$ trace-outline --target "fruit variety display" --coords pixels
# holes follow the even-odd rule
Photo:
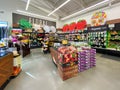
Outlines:
[[[59,64],[58,65],[58,70],[60,75],[63,80],[65,80],[75,76],[78,74],[78,70],[77,59],[77,49],[75,47],[71,46],[65,46],[58,48],[58,53],[59,51],[58,58],[59,62],[58,60]]]
[[[91,20],[92,27],[93,26],[97,26],[104,25],[106,21],[107,15],[105,12],[99,11],[100,12],[95,12],[92,17]]]
[[[58,49],[59,55],[58,56],[59,62],[63,64],[75,61],[77,61],[77,49],[75,47],[71,46],[64,46],[59,48]]]
[[[93,67],[96,66],[96,57],[95,59],[96,54],[96,50],[94,49],[93,49],[86,47],[79,47],[75,48],[74,46],[61,46],[63,47],[59,47],[58,50],[59,54],[58,52],[58,61],[59,59],[58,63],[57,67],[58,65],[58,70],[62,79],[65,80],[75,76],[78,75],[78,72],[81,72],[88,69]],[[77,49],[80,48],[82,49]]]

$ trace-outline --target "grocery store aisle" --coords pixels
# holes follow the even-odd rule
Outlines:
[[[23,59],[23,70],[16,78],[12,79],[10,83],[6,86],[5,90],[120,90],[120,61],[116,61],[120,59],[119,58],[105,55],[97,54],[97,66],[95,67],[80,73],[79,74],[79,75],[73,78],[69,79],[65,81],[62,81],[58,73],[57,69],[53,63],[51,59],[49,54],[44,54],[38,49],[33,49],[32,52],[32,54],[28,56]],[[111,59],[115,59],[116,60],[111,60]]]

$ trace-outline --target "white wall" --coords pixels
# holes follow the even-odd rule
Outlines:
[[[67,20],[63,21],[62,25],[59,26],[63,26],[65,24],[70,24],[72,22],[76,22],[81,19],[85,19],[89,25],[90,23],[91,25],[91,18],[94,12],[95,13],[97,11],[103,10],[102,11],[106,12],[107,16],[107,20],[111,20],[120,18],[120,3],[117,4],[111,7],[108,7],[104,8],[91,12],[78,16],[77,16],[73,18],[71,18]]]
[[[13,25],[12,24],[12,12],[4,10],[4,13],[0,13],[0,21],[7,21],[9,26]]]
[[[59,19],[61,18],[57,18],[56,24],[56,28],[61,28],[63,26],[63,22]]]
[[[14,12],[18,9],[23,10],[25,9],[26,3],[22,2],[18,0],[0,0],[0,11],[4,11],[3,15],[1,12],[0,15],[0,21],[8,21],[9,26],[13,25],[12,24],[12,12]],[[56,27],[59,28],[63,28],[61,27],[65,24],[68,24],[72,22],[76,22],[81,19],[86,19],[88,24],[92,23],[91,22],[91,18],[94,12],[99,11],[100,10],[97,10],[92,12],[91,12],[78,16],[75,17],[64,21],[60,21],[59,18],[56,22]],[[105,11],[107,14],[107,20],[110,20],[120,18],[120,3],[116,5],[115,5],[110,8],[107,8],[99,9]],[[33,12],[36,10],[32,9]],[[36,11],[35,13],[37,13]]]
[[[25,7],[25,3],[24,3],[19,0],[1,0],[0,3],[0,11],[4,11],[4,13],[0,13],[0,21],[7,21],[10,27],[11,25],[12,27],[12,13],[16,11],[18,9],[26,8]]]
[[[16,12],[16,10],[20,10],[25,11],[26,3],[21,0],[0,0],[0,11],[4,11],[4,13],[0,13],[0,21],[8,21],[9,26],[12,26],[12,13],[16,13],[21,14],[21,13]],[[47,14],[39,10],[34,7],[29,7],[28,10],[28,12],[31,12],[39,15],[40,14],[44,15]],[[41,16],[37,16],[37,18],[46,19],[44,18],[39,17]],[[54,21],[52,19],[49,21]],[[25,15],[27,14],[22,14],[24,15]],[[59,24],[60,23],[56,24],[59,25]],[[51,17],[53,18],[52,15]]]

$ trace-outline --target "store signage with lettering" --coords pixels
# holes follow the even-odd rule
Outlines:
[[[44,25],[47,25],[47,21],[46,20],[36,19],[38,18],[29,17],[29,22],[33,24],[42,25],[40,26]]]
[[[105,25],[103,26],[91,27],[88,28],[88,30],[94,30],[92,31],[101,30],[108,30],[108,25]]]

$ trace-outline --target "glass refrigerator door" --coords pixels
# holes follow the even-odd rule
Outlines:
[[[8,26],[7,22],[0,21],[0,46],[2,47],[3,45],[3,47],[7,45],[8,32],[8,27],[6,26]]]

